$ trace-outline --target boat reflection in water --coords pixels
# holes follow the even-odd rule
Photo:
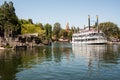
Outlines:
[[[107,47],[107,45],[80,45],[72,44],[72,48],[73,52],[74,53],[76,57],[84,57],[90,59],[95,59],[99,60],[99,59],[103,58],[103,54],[106,53]]]
[[[83,64],[86,64],[84,65],[89,67],[87,68],[91,71],[96,70],[101,70],[105,68],[107,68],[111,70],[111,68],[112,68],[118,64],[119,64],[120,56],[119,54],[120,50],[120,46],[118,45],[86,45],[72,44],[72,49],[75,56],[75,59],[76,57],[79,61],[83,61]],[[99,71],[98,72],[99,74]]]

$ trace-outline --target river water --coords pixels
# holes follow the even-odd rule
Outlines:
[[[53,43],[52,46],[37,47],[32,49],[22,50],[0,50],[0,80],[120,80],[120,45],[78,45],[67,43]]]

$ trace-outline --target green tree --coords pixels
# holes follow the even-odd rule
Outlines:
[[[19,23],[22,25],[23,24],[29,24],[29,21],[24,19],[19,19]]]
[[[7,37],[13,36],[19,34],[20,34],[20,30],[19,32],[20,28],[20,25],[18,21],[18,19],[16,15],[14,5],[13,7],[13,2],[11,2],[7,3],[6,0],[3,5],[0,6],[0,24],[2,28],[3,30],[4,28],[4,32],[5,36],[9,36]]]
[[[72,32],[75,33],[77,33],[79,29],[80,28],[76,28],[74,25],[72,28]]]
[[[74,26],[72,26],[71,29],[72,33],[74,33]]]
[[[113,38],[111,37],[118,38],[119,36],[119,31],[120,33],[118,26],[112,22],[103,22],[105,23],[101,23],[98,25],[100,30],[102,30],[105,34],[108,39]]]
[[[77,29],[77,34],[79,32],[80,28],[78,26]]]
[[[72,35],[73,33],[71,29],[68,33],[68,35],[67,35],[69,40],[73,39],[72,38]]]
[[[47,23],[48,24],[45,24],[44,28],[46,32],[46,35],[47,39],[51,39],[52,35],[52,26],[51,25]]]
[[[44,30],[44,25],[43,27],[42,23],[38,23],[34,25],[41,27],[39,28],[42,30]]]
[[[60,38],[62,35],[63,38],[67,38],[68,34],[66,30],[65,29],[61,29],[59,33]]]
[[[57,39],[59,37],[59,33],[61,29],[61,27],[60,23],[56,22],[54,25],[53,31],[53,35],[56,35]]]
[[[32,19],[28,19],[28,22],[31,24],[33,24],[33,20]]]
[[[41,30],[40,27],[33,24],[23,24],[21,25],[22,29],[21,32],[22,34],[31,33],[39,33],[40,34],[44,32],[44,30]]]

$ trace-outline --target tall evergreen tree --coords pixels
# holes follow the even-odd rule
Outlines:
[[[8,4],[5,0],[4,5],[3,3],[0,7],[0,14],[1,12],[0,17],[0,24],[2,28],[3,30],[4,28],[4,33],[6,37],[14,36],[15,35],[20,34],[21,30],[21,29],[20,25],[18,21],[18,17],[16,16],[15,9],[13,5],[13,2],[9,2]]]
[[[57,39],[59,37],[59,33],[61,29],[61,27],[60,23],[56,22],[54,25],[53,31],[53,35],[56,35]]]
[[[50,24],[46,24],[44,27],[46,32],[46,37],[49,39],[51,39],[52,35],[52,26]]]

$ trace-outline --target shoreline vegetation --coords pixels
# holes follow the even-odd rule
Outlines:
[[[26,19],[19,19],[16,14],[15,11],[15,9],[12,2],[11,1],[7,3],[5,0],[4,2],[1,6],[0,4],[0,49],[4,49],[8,48],[14,49],[18,47],[31,47],[38,46],[51,45],[53,41],[66,42],[70,42],[72,37],[73,32],[74,33],[78,33],[81,29],[79,27],[71,26],[71,28],[70,29],[69,23],[67,23],[65,29],[62,28],[60,23],[58,22],[57,22],[52,26],[51,24],[47,23],[43,25],[42,23],[33,23],[32,19],[24,20]],[[103,22],[98,24],[100,30],[102,30],[106,36],[108,41],[108,44],[120,44],[120,29],[117,25],[112,22]],[[95,25],[91,26],[93,28],[97,29],[96,22]]]

